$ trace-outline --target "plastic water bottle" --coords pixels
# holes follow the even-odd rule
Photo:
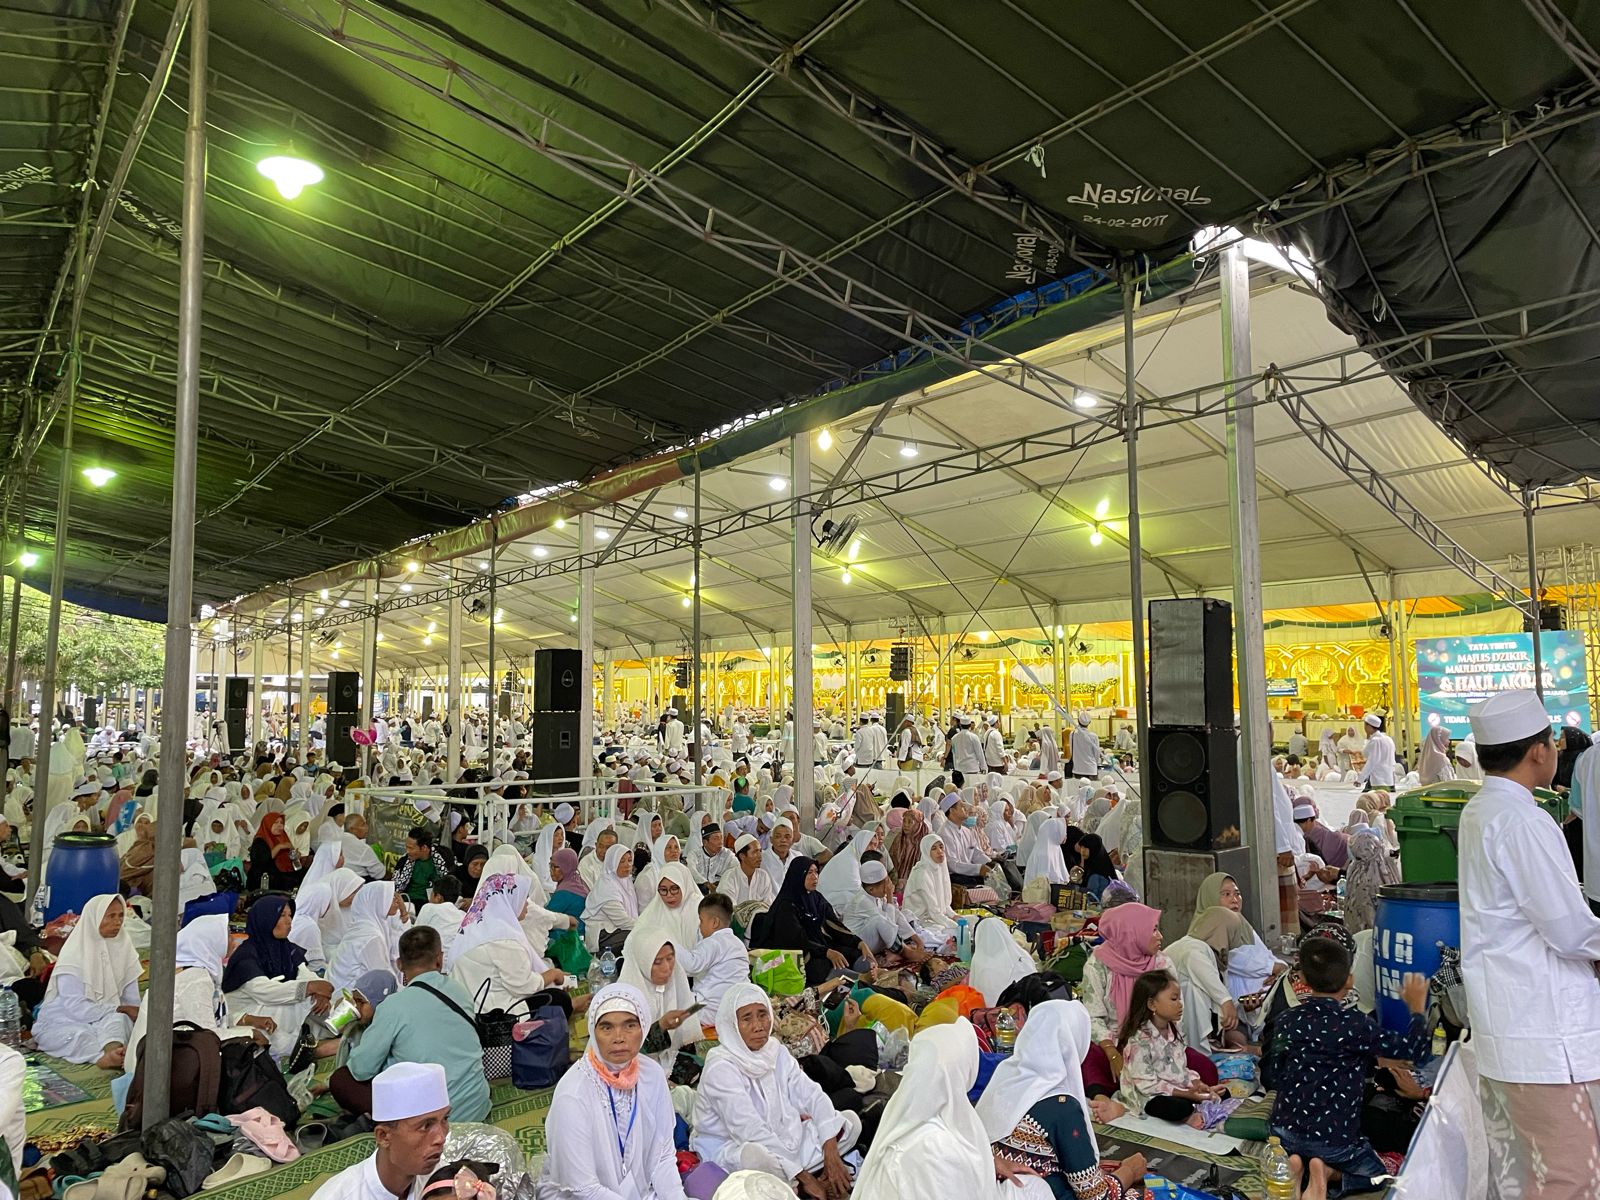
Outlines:
[[[615,982],[617,977],[617,969],[616,958],[612,950],[606,949],[600,957],[600,965],[601,975],[605,986]]]
[[[1288,1156],[1277,1136],[1269,1137],[1267,1152],[1263,1166],[1263,1175],[1267,1200],[1295,1200],[1298,1182],[1293,1175]]]
[[[972,953],[971,943],[968,932],[968,922],[966,918],[958,918],[958,923],[956,943],[958,958],[964,962],[970,962]]]
[[[20,1001],[15,993],[8,989],[0,991],[0,1044],[18,1050],[21,1045],[21,1024]]]
[[[1009,1008],[1001,1007],[995,1017],[995,1036],[993,1049],[998,1054],[1009,1055],[1013,1052],[1018,1031],[1016,1022]]]

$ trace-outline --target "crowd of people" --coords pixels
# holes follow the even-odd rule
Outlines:
[[[981,713],[885,730],[871,713],[839,754],[822,757],[812,815],[801,812],[781,743],[710,735],[688,740],[670,708],[655,725],[608,734],[596,748],[596,774],[621,800],[586,813],[573,801],[534,801],[526,749],[499,744],[458,777],[474,794],[430,790],[450,774],[438,751],[391,728],[372,752],[374,779],[409,791],[418,818],[396,844],[373,844],[368,779],[271,744],[242,755],[192,747],[180,813],[158,811],[153,744],[65,730],[54,744],[84,755],[53,805],[34,802],[24,761],[8,775],[5,840],[37,818],[52,838],[73,829],[117,835],[121,886],[88,902],[58,952],[46,955],[27,905],[0,899],[0,927],[16,936],[13,978],[41,1053],[114,1072],[119,1099],[134,1087],[147,1019],[140,983],[141,912],[165,891],[154,860],[154,830],[168,818],[184,823],[174,1020],[265,1046],[287,1076],[335,1058],[318,1091],[379,1130],[377,1157],[325,1183],[320,1200],[377,1194],[433,1170],[425,1149],[449,1122],[484,1121],[492,1104],[477,1015],[502,1010],[588,1027],[587,1044],[554,1088],[538,1191],[541,1200],[677,1200],[686,1194],[676,1149],[714,1170],[718,1197],[765,1194],[905,1200],[943,1194],[1113,1200],[1143,1196],[1144,1160],[1102,1161],[1094,1126],[1128,1117],[1218,1129],[1239,1105],[1218,1064],[1244,1058],[1276,1097],[1270,1120],[1309,1199],[1367,1188],[1391,1172],[1415,1127],[1431,1056],[1422,977],[1395,984],[1415,1018],[1409,1030],[1385,1032],[1373,1019],[1372,924],[1377,888],[1399,877],[1387,794],[1406,777],[1368,778],[1344,829],[1322,822],[1308,780],[1274,772],[1275,834],[1294,883],[1281,911],[1299,939],[1270,948],[1244,915],[1246,881],[1218,872],[1202,881],[1178,938],[1162,939],[1162,912],[1144,903],[1141,801],[1077,720],[1064,758],[1048,725],[1024,729],[1010,747]],[[1041,956],[1036,935],[1064,895],[1090,915],[1077,978]],[[203,912],[219,893],[239,893],[244,936],[230,939],[229,912]],[[1567,786],[1597,792],[1593,756],[1572,763]],[[689,788],[694,745],[704,748],[707,791]],[[974,1105],[972,1095],[987,1054],[1005,1056]],[[1527,1098],[1505,1091],[1508,1120],[1526,1120]],[[866,777],[883,768],[903,771],[881,791]],[[1600,937],[1581,929],[1565,940],[1586,952]],[[481,816],[493,807],[497,838],[479,838]],[[1491,777],[1504,757],[1478,739]],[[949,768],[919,788],[913,767]]]

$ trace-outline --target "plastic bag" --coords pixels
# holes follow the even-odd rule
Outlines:
[[[767,949],[751,951],[751,980],[771,996],[784,996],[797,995],[805,990],[806,978],[802,963],[802,951]]]

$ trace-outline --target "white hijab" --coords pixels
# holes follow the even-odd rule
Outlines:
[[[85,998],[99,1005],[114,1007],[123,1004],[122,995],[128,984],[138,981],[142,970],[137,953],[125,927],[112,939],[101,937],[99,926],[111,904],[125,905],[120,896],[100,895],[90,899],[63,947],[47,990],[47,999],[57,993],[57,981],[66,975],[79,978]]]
[[[634,987],[646,998],[651,1010],[649,1023],[658,1022],[666,1012],[693,1008],[694,998],[679,953],[682,948],[669,937],[665,928],[659,926],[646,930],[637,929],[628,935],[620,982]],[[678,1050],[699,1040],[700,1032],[699,1022],[691,1017],[670,1033],[670,1046],[653,1057],[667,1070],[675,1061]],[[675,959],[672,973],[665,985],[652,984],[650,974],[655,960],[663,946],[673,943]]]
[[[989,1199],[1001,1195],[995,1176],[993,1153],[985,1127],[967,1096],[977,1077],[979,1058],[976,1034],[966,1017],[952,1024],[936,1026],[920,1032],[912,1041],[901,1083],[884,1109],[879,1128],[854,1185],[853,1194],[872,1200],[924,1200],[934,1196]]]
[[[624,845],[619,841],[608,849],[600,872],[591,888],[582,916],[585,922],[599,918],[605,906],[612,901],[619,902],[630,917],[637,919],[639,913],[638,900],[631,876],[623,879],[617,875],[616,870],[624,854],[631,854],[631,848]]]
[[[876,834],[876,826],[855,831],[850,843],[835,853],[821,870],[817,888],[835,909],[839,909],[863,889],[860,877],[861,857]]]
[[[679,952],[691,949],[700,939],[698,916],[699,891],[687,866],[681,862],[671,862],[663,865],[650,891],[651,897],[641,910],[637,922],[627,938],[627,953],[631,954],[635,942],[642,933],[670,938]],[[656,889],[662,879],[671,879],[682,890],[682,899],[676,909],[668,908]]]
[[[228,951],[229,935],[228,917],[220,914],[210,914],[193,919],[179,931],[176,940],[176,967],[181,968],[199,968],[205,970],[219,985]]]
[[[305,888],[324,881],[343,864],[343,850],[342,839],[324,843],[318,848],[300,886],[302,895]]]
[[[1071,881],[1062,851],[1062,844],[1067,832],[1066,822],[1060,818],[1051,818],[1040,824],[1033,842],[1025,873],[1025,884],[1042,877],[1050,884],[1066,884]]]
[[[998,852],[1011,848],[1016,844],[1015,832],[1005,815],[1006,806],[1011,803],[1008,799],[999,799],[991,803],[988,810],[989,814],[986,830],[988,841],[992,849]]]
[[[490,942],[505,942],[513,945],[528,958],[530,966],[537,970],[542,968],[522,929],[520,917],[529,897],[529,878],[513,871],[497,871],[492,873],[486,868],[480,880],[472,902],[462,920],[459,931],[446,955],[445,965],[448,970],[468,951]]]
[[[987,1007],[998,1005],[1000,995],[1013,983],[1037,971],[1037,967],[1028,951],[1016,943],[1003,919],[989,916],[978,923],[968,985],[983,994]]]
[[[954,929],[958,918],[952,907],[952,884],[947,863],[935,863],[930,853],[935,845],[944,845],[939,834],[927,833],[920,841],[920,858],[909,873],[903,890],[902,911],[912,921],[931,926]]]
[[[557,885],[551,876],[550,865],[554,850],[554,839],[557,831],[562,831],[563,843],[565,847],[565,831],[554,822],[543,826],[540,830],[534,852],[532,865],[534,874],[544,886],[547,893],[553,893]]]
[[[794,1067],[792,1056],[779,1039],[775,1027],[761,1051],[753,1051],[746,1045],[739,1027],[739,1010],[745,1007],[759,1005],[772,1015],[770,999],[760,987],[750,982],[732,984],[719,1002],[717,1021],[718,1044],[706,1056],[705,1070],[721,1062],[731,1062],[745,1079],[758,1118],[771,1138],[793,1158],[802,1153],[805,1133],[802,1115],[792,1100],[784,1076]]]
[[[1040,1101],[1063,1095],[1072,1096],[1080,1107],[1092,1154],[1098,1159],[1098,1146],[1082,1081],[1081,1064],[1091,1043],[1091,1023],[1086,1007],[1079,1001],[1048,1000],[1034,1006],[1017,1038],[1013,1054],[998,1066],[976,1108],[991,1143],[1010,1136],[1026,1113]]]
[[[347,925],[339,945],[339,953],[330,956],[330,979],[337,986],[352,987],[366,967],[352,974],[348,965],[356,950],[370,941],[378,940],[384,951],[385,961],[391,963],[395,956],[399,931],[395,919],[389,915],[395,893],[392,881],[371,881],[362,885],[349,909]]]
[[[186,848],[181,851],[181,875],[179,885],[179,895],[180,907],[195,899],[214,894],[215,887],[202,852],[195,848]]]
[[[1028,815],[1024,827],[1017,844],[1017,856],[1025,865],[1031,857],[1040,827],[1053,816],[1050,809],[1040,809]]]

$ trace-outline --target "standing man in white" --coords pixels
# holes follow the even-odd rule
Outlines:
[[[1070,752],[1071,770],[1075,779],[1097,780],[1099,773],[1100,745],[1098,738],[1090,728],[1090,716],[1080,711],[1076,718],[1076,726],[1072,732],[1070,740]]]
[[[1364,716],[1364,722],[1372,731],[1366,742],[1365,763],[1355,782],[1362,785],[1362,791],[1391,790],[1395,786],[1397,763],[1394,742],[1383,729],[1383,719],[1376,714],[1369,713]]]
[[[1600,1163],[1600,920],[1588,910],[1560,827],[1538,808],[1531,789],[1550,786],[1558,756],[1543,701],[1532,690],[1501,693],[1473,707],[1470,717],[1485,781],[1463,810],[1460,825],[1460,894],[1462,959],[1490,1153],[1490,1196],[1502,1200],[1576,1200],[1594,1197]]]

